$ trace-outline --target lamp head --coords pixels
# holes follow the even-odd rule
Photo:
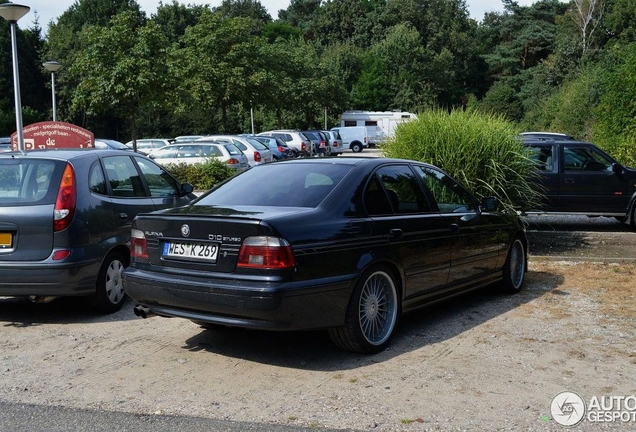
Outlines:
[[[61,68],[62,66],[63,65],[56,61],[48,61],[44,63],[43,64],[43,65],[47,70],[51,72],[55,72]]]
[[[6,20],[10,22],[16,22],[30,11],[30,7],[28,6],[12,3],[4,3],[0,5],[0,15]]]

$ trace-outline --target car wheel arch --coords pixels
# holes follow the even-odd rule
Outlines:
[[[390,270],[396,284],[396,288],[400,303],[404,297],[405,281],[405,274],[403,268],[394,260],[387,258],[380,259],[375,259],[367,262],[362,266],[358,266],[357,275],[352,282],[352,286],[355,286],[367,271],[372,267],[383,266]]]

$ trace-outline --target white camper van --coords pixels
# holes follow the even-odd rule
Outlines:
[[[367,148],[369,145],[368,137],[366,128],[362,126],[356,126],[352,127],[335,127],[330,130],[333,131],[338,131],[342,141],[342,149],[350,149],[356,153],[361,152],[363,148]]]
[[[369,145],[379,144],[388,139],[393,138],[397,125],[403,122],[410,121],[417,118],[415,114],[407,112],[391,111],[361,111],[356,110],[352,111],[346,111],[342,113],[341,120],[341,126],[364,126],[367,130],[369,141]]]

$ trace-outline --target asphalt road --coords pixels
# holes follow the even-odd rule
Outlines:
[[[137,415],[128,413],[104,411],[83,410],[61,407],[6,403],[0,402],[0,431],[7,432],[126,432],[134,431],[139,432],[149,431],[156,432],[206,432],[210,431],[219,432],[300,432],[309,431],[316,432],[316,428],[306,428],[278,425],[223,421],[197,417],[185,417],[158,415]],[[320,429],[321,432],[336,431],[333,429]]]

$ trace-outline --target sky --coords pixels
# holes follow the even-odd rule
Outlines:
[[[57,21],[58,17],[64,13],[67,9],[75,3],[75,0],[11,0],[16,3],[28,6],[32,9],[18,23],[21,28],[26,28],[31,27],[34,20],[36,11],[39,18],[40,26],[45,34],[51,20]],[[499,12],[503,10],[503,6],[501,0],[466,0],[471,18],[481,21],[485,12],[497,11]],[[289,0],[261,0],[261,3],[275,20],[279,9],[286,9],[289,5]],[[136,0],[149,17],[155,13],[160,0]],[[221,0],[178,0],[179,3],[186,4],[208,4],[213,7],[221,5]],[[518,0],[519,5],[529,5],[534,2],[531,0]],[[164,0],[163,4],[171,4],[173,0]]]

